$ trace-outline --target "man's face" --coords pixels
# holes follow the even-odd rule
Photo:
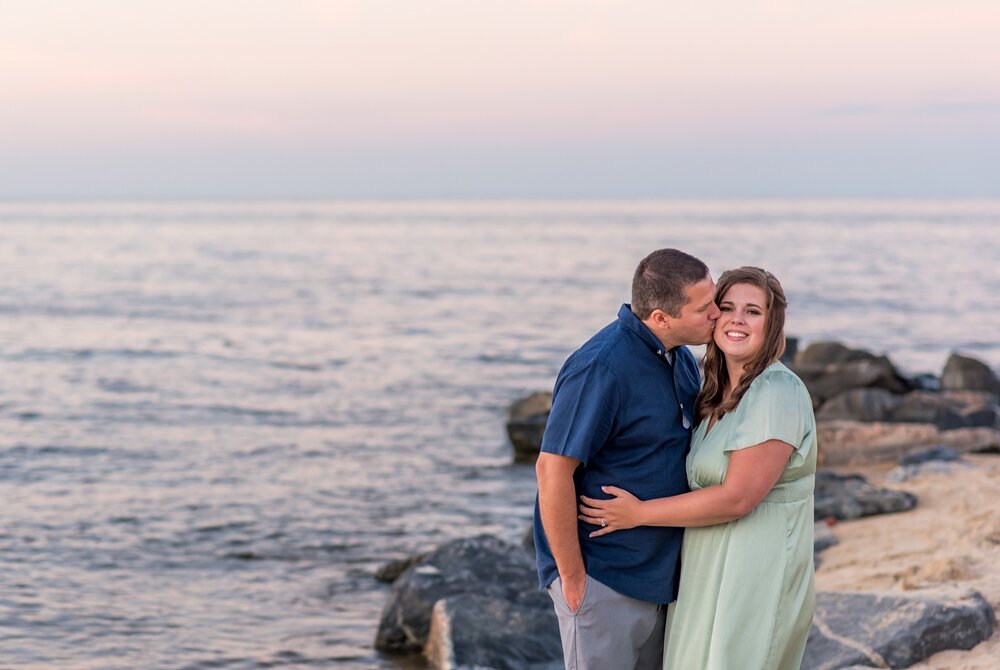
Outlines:
[[[675,343],[689,345],[705,344],[711,340],[715,323],[720,315],[720,311],[714,301],[716,292],[715,284],[710,276],[705,279],[686,288],[685,293],[687,301],[681,310],[680,315],[671,319],[670,330],[671,338]]]

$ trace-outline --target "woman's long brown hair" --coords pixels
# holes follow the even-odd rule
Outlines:
[[[787,302],[781,285],[771,273],[757,267],[746,266],[724,272],[717,283],[716,303],[721,304],[730,288],[738,284],[745,284],[761,288],[766,296],[766,315],[763,345],[758,353],[745,367],[738,384],[730,395],[726,397],[729,375],[724,355],[713,339],[708,343],[703,362],[705,380],[696,404],[696,418],[699,422],[713,415],[718,419],[735,409],[755,378],[766,368],[780,358],[785,349],[784,326]]]

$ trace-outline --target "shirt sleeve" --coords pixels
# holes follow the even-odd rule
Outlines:
[[[802,465],[813,441],[808,438],[814,429],[814,424],[811,401],[807,391],[798,379],[789,373],[771,373],[757,379],[744,397],[737,409],[739,413],[737,424],[731,434],[724,452],[731,452],[758,445],[769,440],[781,440],[794,448],[789,464],[792,468]]]
[[[606,366],[595,361],[585,366],[562,371],[554,388],[551,412],[548,418],[540,451],[574,458],[585,464],[599,451],[613,431],[618,410],[621,405],[621,390],[617,375]]]

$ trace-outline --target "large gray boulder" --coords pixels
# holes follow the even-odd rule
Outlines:
[[[898,373],[892,363],[884,356],[877,357],[869,354],[867,358],[862,358],[841,363],[798,365],[793,369],[805,384],[813,399],[814,407],[819,407],[828,400],[848,390],[858,388],[880,388],[896,394],[906,393],[911,389],[909,382]]]
[[[842,392],[824,402],[816,413],[816,420],[821,421],[837,420],[872,421],[887,421],[893,412],[900,404],[904,396],[900,396],[882,388],[854,388]]]
[[[432,667],[442,670],[451,670],[461,668],[487,668],[495,670],[522,670],[536,665],[562,667],[562,651],[557,618],[552,608],[525,607],[503,599],[475,594],[465,594],[439,600],[434,606],[431,620],[429,638],[425,651]]]
[[[808,347],[797,352],[795,359],[795,366],[808,366],[817,365],[824,366],[832,364],[840,364],[858,360],[862,360],[875,357],[871,353],[864,350],[850,348],[838,342],[832,341],[821,341],[811,343]]]
[[[546,424],[551,408],[552,396],[551,392],[537,392],[516,401],[510,408],[506,425],[509,438],[514,448],[514,462],[531,462],[535,460],[539,452]]]
[[[941,379],[941,387],[946,390],[967,390],[984,391],[994,394],[1000,394],[1000,380],[990,367],[976,359],[954,353],[947,360]]]
[[[820,520],[832,517],[841,520],[853,519],[872,515],[905,511],[914,507],[918,499],[912,494],[906,492],[874,487],[859,475],[842,475],[823,470],[816,473],[814,508],[815,519]]]
[[[888,420],[898,422],[932,423],[942,430],[950,430],[967,427],[987,427],[992,428],[997,426],[997,398],[990,393],[971,391],[947,391],[941,392],[915,391],[901,397],[897,406],[890,411]]]
[[[882,388],[854,388],[842,392],[823,403],[815,414],[818,421],[847,420],[870,422],[916,423],[931,424],[942,430],[950,430],[967,427],[996,427],[998,418],[996,397],[986,392],[964,391],[933,392],[919,389],[899,396]]]
[[[822,592],[817,594],[816,612],[801,668],[805,670],[835,670],[854,667],[907,668],[937,652],[949,649],[969,650],[992,635],[996,624],[993,609],[985,599],[977,593],[907,596],[884,594],[837,592]]]
[[[408,568],[394,581],[381,617],[375,641],[376,649],[395,652],[414,652],[422,650],[427,643],[432,609],[438,600],[465,594],[475,594],[506,601],[519,606],[552,611],[551,600],[538,589],[535,564],[522,547],[510,544],[488,534],[449,542],[431,552],[420,562]]]

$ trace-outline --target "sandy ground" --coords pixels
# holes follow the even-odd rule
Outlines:
[[[948,474],[925,473],[903,483],[885,483],[883,477],[893,466],[836,467],[839,472],[855,472],[865,475],[871,484],[910,491],[919,497],[916,509],[904,513],[884,515],[837,523],[832,529],[840,543],[823,552],[816,577],[818,589],[884,591],[911,594],[934,589],[978,590],[1000,613],[1000,455],[968,455],[962,458],[970,466]],[[911,668],[923,670],[997,670],[1000,666],[1000,636],[999,632],[972,650],[942,652]]]

